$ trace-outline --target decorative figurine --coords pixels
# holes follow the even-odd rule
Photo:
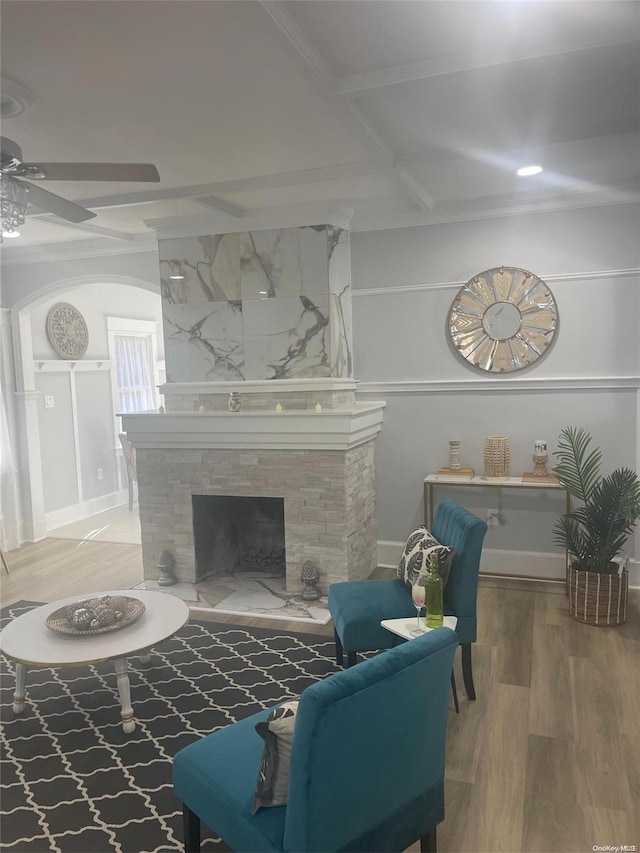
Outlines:
[[[283,410],[283,408],[281,404],[279,403],[277,403],[275,409],[275,410],[277,413],[281,413]]]
[[[549,473],[547,467],[548,459],[547,444],[546,440],[536,440],[534,443],[534,452],[532,457],[535,469],[531,472],[525,472],[522,478],[524,482],[537,482],[558,483],[558,478],[553,474]]]
[[[318,586],[320,575],[320,571],[317,565],[310,561],[304,561],[301,572],[301,579],[303,586],[301,597],[304,600],[310,601],[319,599],[322,596]]]
[[[547,444],[546,440],[536,440],[534,444],[534,452],[533,457],[534,467],[533,476],[542,477],[548,476],[547,465],[548,459]]]
[[[159,571],[158,582],[159,586],[169,586],[177,583],[177,579],[174,573],[175,565],[175,561],[174,557],[169,550],[163,549],[160,554],[159,560],[157,566]]]
[[[315,411],[319,413],[322,411],[322,407],[320,403],[318,402],[315,407]]]
[[[200,413],[204,413],[205,411],[205,407],[202,403],[199,407],[199,411]]]
[[[228,407],[229,412],[239,412],[241,409],[241,405],[240,394],[237,392],[232,392],[229,394]]]

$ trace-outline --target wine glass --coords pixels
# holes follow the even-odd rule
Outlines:
[[[416,627],[409,632],[413,636],[419,636],[424,632],[420,622],[420,612],[425,603],[425,586],[423,577],[419,576],[412,586],[412,599],[417,612],[417,618]]]

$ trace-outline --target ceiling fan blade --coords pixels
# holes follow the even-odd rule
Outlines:
[[[25,176],[29,176],[28,171],[30,167],[34,166],[43,172],[45,179],[59,181],[100,181],[143,182],[160,182],[160,177],[156,167],[152,164],[120,163],[44,163],[32,164],[24,163],[21,168],[25,170]]]
[[[27,181],[20,181],[22,185],[28,187],[28,202],[43,210],[54,214],[68,221],[77,223],[85,221],[96,216],[95,213],[63,198]]]

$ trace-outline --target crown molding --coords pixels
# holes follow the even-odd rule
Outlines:
[[[548,212],[618,206],[624,204],[638,204],[640,200],[640,193],[630,190],[625,197],[612,199],[600,192],[584,192],[561,196],[541,198],[512,204],[502,204],[496,207],[485,207],[481,198],[476,207],[462,207],[458,210],[443,210],[441,205],[436,204],[433,210],[429,211],[399,213],[395,211],[388,213],[369,213],[355,214],[350,230],[355,233],[360,232],[384,230],[500,218]]]
[[[318,225],[332,225],[348,231],[354,213],[353,209],[340,205],[332,205],[313,203],[277,206],[249,211],[244,216],[230,219],[225,214],[145,220],[145,225],[153,229],[158,239],[166,239],[197,236],[205,234],[218,234],[257,230]]]
[[[47,244],[36,246],[3,248],[2,257],[2,266],[8,266],[26,264],[51,262],[114,255],[129,254],[147,252],[157,252],[157,241],[154,235],[141,235],[124,242],[105,238],[101,239],[77,241],[55,244]]]
[[[363,92],[385,87],[424,79],[535,59],[543,59],[558,55],[571,54],[601,48],[612,47],[636,43],[636,37],[622,40],[551,49],[541,46],[527,47],[526,43],[519,45],[517,50],[506,50],[498,44],[492,46],[491,52],[483,54],[484,58],[475,58],[469,54],[463,54],[419,62],[342,77],[335,80],[334,89],[336,94],[345,97],[353,97]]]

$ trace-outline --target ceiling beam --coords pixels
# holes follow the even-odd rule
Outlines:
[[[561,47],[550,49],[548,47],[519,45],[517,50],[496,44],[492,45],[491,51],[484,54],[472,54],[468,53],[429,60],[337,78],[334,85],[334,90],[337,95],[348,98],[365,92],[390,86],[435,77],[470,71],[534,59],[541,59],[559,55],[575,53],[600,48],[613,47],[637,42],[637,37],[617,41],[583,45],[575,47]]]
[[[427,189],[405,173],[394,168],[394,153],[389,145],[354,103],[350,103],[339,96],[336,90],[337,81],[324,60],[289,13],[280,0],[261,0],[260,5],[275,23],[286,38],[288,45],[295,49],[297,57],[303,59],[303,63],[315,84],[321,88],[330,99],[334,110],[341,114],[347,128],[351,129],[357,139],[373,152],[375,160],[383,174],[390,176],[421,209],[430,209],[433,205]]]
[[[36,219],[54,225],[95,234],[109,239],[126,242],[133,240],[136,236],[131,233],[106,228],[84,222],[79,223],[75,223],[59,218],[52,214],[33,214],[28,217],[27,222],[31,219]]]
[[[279,188],[326,181],[379,174],[381,170],[379,165],[372,161],[361,161],[357,162],[277,174],[259,176],[192,186],[186,186],[152,190],[148,190],[82,199],[75,202],[91,209],[121,207],[144,204],[173,199],[192,199],[196,201],[201,198]],[[218,199],[219,204],[231,204],[223,200]]]

